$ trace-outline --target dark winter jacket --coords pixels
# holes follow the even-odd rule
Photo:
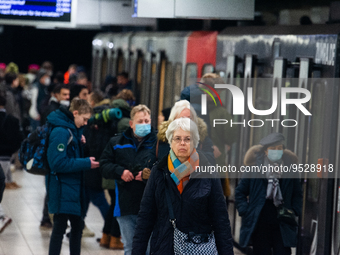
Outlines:
[[[133,249],[132,254],[145,254],[151,233],[151,254],[174,254],[173,245],[173,227],[169,220],[169,213],[165,193],[165,189],[167,186],[173,207],[177,228],[184,233],[194,232],[196,234],[209,234],[213,229],[215,237],[218,253],[221,255],[226,254],[230,255],[233,254],[233,245],[230,226],[226,204],[223,194],[221,184],[219,179],[215,179],[191,178],[180,195],[176,185],[170,176],[167,164],[167,157],[164,157],[159,164],[153,167],[143,197],[137,220],[137,224],[133,241]],[[203,154],[199,153],[200,165],[207,165],[208,163]]]
[[[250,244],[252,234],[256,227],[259,217],[273,218],[272,215],[261,215],[261,212],[266,202],[266,196],[268,180],[265,178],[252,178],[254,174],[247,174],[241,180],[235,191],[235,196],[236,206],[240,216],[242,217],[242,224],[240,234],[240,245],[244,247]],[[300,181],[298,178],[293,178],[293,174],[290,176],[283,172],[282,178],[279,181],[282,194],[284,207],[293,210],[297,216],[301,216],[302,204],[302,191]],[[280,228],[283,241],[285,247],[296,247],[297,241],[297,234],[298,228],[279,221]],[[250,148],[246,154],[244,161],[244,164],[249,166],[254,165],[260,166],[264,161],[264,153],[261,144]],[[296,164],[298,160],[296,155],[292,152],[288,150],[284,150],[283,158],[283,164],[286,165]]]
[[[208,136],[207,126],[203,119],[199,118],[198,119],[198,129],[200,137],[200,141],[197,150],[203,153],[208,160],[211,165],[215,165],[215,160],[213,152],[213,144],[211,140]],[[165,156],[167,156],[170,150],[170,146],[166,137],[166,131],[170,123],[169,121],[165,121],[160,125],[159,129],[159,133],[158,131],[157,137],[159,141],[158,150],[158,157],[159,161]]]
[[[133,134],[133,130],[130,128],[125,132],[110,139],[110,140],[102,154],[100,161],[100,167],[104,178],[109,179],[116,179],[116,194],[117,198],[115,207],[114,216],[137,215],[140,207],[140,203],[142,198],[145,186],[145,183],[140,181],[134,180],[130,182],[125,182],[120,178],[124,170],[130,170],[135,176],[146,167],[151,169],[156,160],[155,151],[156,141],[157,139],[155,131],[152,129],[150,134],[145,137],[139,144]]]
[[[0,111],[0,157],[8,157],[8,161],[14,152],[15,153],[20,147],[21,143],[22,142],[24,138],[19,122],[19,120],[11,115],[3,111]]]
[[[46,107],[48,108],[43,109],[41,116],[40,124],[43,125],[46,123],[47,116],[52,112],[58,109],[62,105],[58,102],[53,100],[51,100],[48,106]]]
[[[86,145],[85,143],[84,153],[86,157],[95,157],[98,161],[107,143],[110,139],[112,137],[116,134],[117,128],[117,122],[115,121],[105,123],[105,122],[90,124],[92,125],[87,125],[84,129],[84,135],[86,139]],[[92,189],[97,190],[102,190],[102,176],[101,172],[96,169],[92,169],[84,173],[85,182],[85,186]],[[93,108],[94,113],[101,113],[104,109],[108,109],[110,107],[107,105],[103,105]]]
[[[49,137],[49,144],[47,152],[47,157],[51,172],[46,178],[47,181],[46,186],[48,190],[49,199],[48,206],[50,213],[58,213],[71,214],[81,216],[85,215],[83,204],[84,200],[83,171],[91,169],[91,162],[89,158],[82,158],[82,146],[80,141],[81,139],[83,129],[75,126],[73,115],[66,107],[61,107],[60,109],[51,113],[47,118],[47,122],[54,126]],[[70,144],[68,145],[68,141],[71,136],[69,130],[72,132],[73,138]]]

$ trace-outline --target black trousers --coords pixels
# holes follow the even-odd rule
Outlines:
[[[80,255],[81,247],[81,241],[82,233],[84,226],[84,220],[79,216],[67,214],[54,214],[53,221],[54,221],[52,233],[50,241],[49,250],[49,255],[59,255],[61,250],[62,242],[67,226],[67,221],[69,220],[71,224],[70,241],[69,239],[70,245],[70,255]]]
[[[108,234],[109,234],[114,237],[118,237],[118,239],[121,235],[119,225],[115,217],[113,217],[113,213],[115,205],[115,200],[116,196],[115,194],[115,190],[108,190],[111,198],[111,204],[107,214],[105,218],[104,228],[103,229],[103,233]]]
[[[260,223],[256,228],[252,236],[253,244],[253,255],[291,255],[291,247],[284,247],[282,238],[279,225],[277,224],[268,224]]]

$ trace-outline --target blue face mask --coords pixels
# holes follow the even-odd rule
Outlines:
[[[283,153],[283,150],[270,150],[269,148],[268,152],[268,156],[267,156],[270,161],[273,162],[279,161],[282,157]]]
[[[150,133],[151,133],[151,125],[149,124],[136,124],[136,128],[134,133],[138,136],[140,137],[144,137]]]

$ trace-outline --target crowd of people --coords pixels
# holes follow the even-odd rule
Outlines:
[[[171,108],[162,110],[157,123],[151,123],[151,112],[147,105],[141,104],[133,92],[133,83],[126,72],[119,73],[116,78],[109,78],[99,90],[94,90],[83,68],[72,64],[67,71],[54,74],[52,62],[45,62],[40,66],[31,64],[26,75],[20,74],[17,66],[13,63],[0,65],[0,181],[4,179],[4,185],[0,186],[0,234],[12,220],[2,211],[1,202],[3,189],[17,189],[21,187],[12,179],[11,168],[23,169],[17,158],[17,153],[24,138],[38,127],[47,124],[50,128],[47,150],[49,172],[46,176],[46,197],[42,204],[43,213],[40,227],[52,229],[49,250],[49,254],[60,254],[63,239],[69,221],[72,229],[68,235],[70,243],[70,254],[81,254],[81,237],[94,235],[86,226],[85,221],[89,204],[93,203],[99,210],[104,222],[102,237],[98,240],[100,246],[112,249],[124,249],[124,254],[233,254],[233,241],[228,214],[228,197],[231,193],[227,174],[213,175],[209,177],[195,173],[196,166],[218,165],[228,165],[228,154],[231,147],[238,139],[238,129],[225,125],[213,129],[210,118],[228,119],[229,113],[221,106],[215,106],[212,100],[207,105],[212,108],[210,116],[198,116],[197,105],[189,103],[193,96],[203,93],[197,83],[183,90],[179,101]],[[245,175],[235,192],[236,205],[242,220],[240,243],[242,246],[253,245],[255,254],[290,254],[290,247],[296,246],[297,226],[288,225],[277,217],[277,208],[284,206],[293,211],[296,216],[301,215],[302,193],[298,179],[290,180],[270,175],[263,179],[255,179]],[[262,139],[258,147],[250,149],[245,158],[245,164],[293,164],[297,156],[292,152],[284,149],[284,136],[276,133]],[[223,82],[217,74],[209,73],[202,77],[201,82],[212,86]]]

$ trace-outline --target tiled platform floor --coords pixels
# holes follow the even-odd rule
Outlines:
[[[12,218],[13,222],[0,234],[0,255],[47,255],[51,230],[46,230],[39,228],[42,215],[43,203],[45,194],[44,179],[42,176],[35,176],[22,171],[17,171],[12,174],[14,179],[22,188],[15,190],[5,190],[2,205],[7,215]],[[101,232],[103,225],[103,220],[98,209],[91,204],[89,210],[88,215],[85,221],[89,229],[96,233],[96,237],[92,237],[82,238],[81,255],[123,255],[124,251],[115,251],[101,248],[95,239],[101,237]],[[69,254],[69,242],[65,236],[63,243],[61,254]],[[236,249],[234,254],[241,254]]]

